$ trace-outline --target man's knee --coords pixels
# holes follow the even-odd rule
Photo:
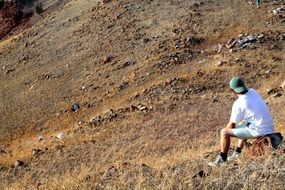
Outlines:
[[[224,128],[221,130],[221,137],[227,137],[231,136],[232,133],[231,130],[232,129]]]

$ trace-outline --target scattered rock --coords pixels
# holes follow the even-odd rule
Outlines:
[[[24,165],[24,162],[20,160],[16,160],[14,164],[14,167],[19,167]]]
[[[195,175],[191,178],[193,179],[194,178],[201,177],[199,178],[204,178],[209,175],[203,170],[202,170],[200,171]]]
[[[102,123],[103,119],[101,116],[96,116],[96,117],[91,119],[90,122],[94,125],[98,125],[98,124]]]
[[[234,61],[234,63],[238,63],[245,62],[245,59],[240,58],[236,58]]]
[[[262,35],[256,35],[258,36],[252,35],[240,35],[240,37],[233,41],[230,46],[232,49],[232,47],[236,47],[237,49],[235,50],[240,50],[245,48],[252,43],[257,41],[258,40],[262,39],[265,36],[261,34]]]
[[[153,108],[152,107],[148,107],[141,104],[136,105],[138,106],[134,105],[131,105],[131,110],[135,111],[136,110],[141,111],[139,112],[144,112],[144,113],[152,110]]]
[[[106,57],[104,61],[104,64],[111,62],[111,60],[114,58],[112,57],[114,56],[110,55]]]
[[[137,107],[139,111],[143,111],[147,110],[147,107],[140,104],[137,106]]]
[[[111,120],[117,117],[117,114],[113,111],[115,110],[111,109],[110,110],[106,115],[106,119],[110,121]]]
[[[149,38],[146,38],[142,39],[142,41],[143,43],[147,43],[151,41]]]
[[[103,0],[103,3],[108,3],[112,1],[113,0]]]
[[[78,123],[78,125],[83,125],[85,122],[83,120],[79,120]]]
[[[285,80],[280,86],[284,91],[285,89]]]
[[[80,104],[76,103],[74,103],[71,108],[71,109],[73,112],[77,112],[80,108]]]
[[[266,100],[267,104],[268,103],[272,100],[280,97],[283,95],[279,92],[275,92],[277,93],[271,93],[270,95]]]
[[[39,156],[42,152],[42,150],[38,149],[33,149],[32,151],[32,155],[35,156]]]
[[[57,71],[46,74],[43,74],[38,76],[38,80],[49,80],[59,78],[63,76],[64,74],[64,72],[59,70]]]
[[[83,85],[81,88],[82,91],[85,91],[86,90],[86,86]]]
[[[5,147],[0,145],[0,154],[7,154],[6,149],[5,151]]]
[[[285,16],[285,6],[284,6],[277,8],[271,11],[271,12],[275,17],[282,18],[280,17],[284,18]]]
[[[39,142],[41,142],[45,139],[44,136],[39,136],[38,139]]]
[[[192,91],[194,89],[188,88],[184,89],[182,91],[183,96],[184,95],[189,95]]]
[[[14,69],[9,69],[5,71],[5,73],[6,75],[16,70]]]
[[[221,60],[217,62],[216,65],[217,67],[218,65],[218,67],[223,65],[227,63],[225,61],[221,61]]]
[[[102,115],[97,116],[91,119],[90,122],[93,126],[97,126],[103,123],[111,122],[117,118],[122,111],[123,109],[116,110],[110,109],[111,110],[106,113]]]
[[[275,98],[283,96],[282,95],[282,94],[278,92],[273,94],[268,98]]]
[[[280,91],[276,88],[270,88],[265,91],[267,91],[267,95],[270,96],[275,93],[279,92]]]
[[[223,46],[222,44],[218,44],[218,51],[216,52],[221,53],[222,52]]]
[[[266,70],[265,72],[266,74],[270,74],[271,72],[271,70]]]
[[[206,40],[203,38],[193,37],[189,37],[187,38],[186,39],[186,43],[190,45],[197,45],[202,43]]]
[[[232,37],[231,40],[230,38],[226,44],[226,47],[229,49],[233,47],[234,47],[235,43],[235,41]]]
[[[180,28],[176,28],[171,31],[175,34],[179,34],[183,32],[184,31]]]
[[[138,62],[134,61],[126,61],[126,62],[122,64],[117,66],[115,69],[116,70],[120,70],[130,66],[136,65],[135,64]]]
[[[66,136],[64,132],[60,132],[56,137],[56,138],[61,140],[65,138],[65,136]]]
[[[283,38],[284,34],[278,34],[280,33],[275,34],[260,34],[244,35],[242,34],[236,39],[233,38],[227,41],[226,46],[229,50],[230,48],[230,52],[233,52],[244,49],[248,47],[253,48],[251,49],[256,48],[256,45],[254,44],[260,43],[272,41],[275,42],[273,41],[283,40]]]
[[[105,173],[104,172],[103,179],[106,179],[104,180],[114,177],[118,171],[118,169],[113,166],[109,167]]]
[[[119,86],[119,90],[122,90],[128,87],[129,86],[129,82],[125,81]]]

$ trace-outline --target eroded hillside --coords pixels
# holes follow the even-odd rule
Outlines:
[[[283,6],[281,2],[264,2],[259,9],[245,1],[204,1],[200,0],[192,1],[151,0],[95,1],[71,0],[44,13],[37,23],[22,33],[0,43],[0,82],[1,86],[0,107],[0,151],[0,167],[2,186],[17,189],[93,189],[159,189],[234,188],[255,188],[266,187],[268,181],[261,182],[255,187],[249,186],[255,180],[268,179],[281,190],[280,179],[284,174],[273,177],[274,169],[267,170],[265,163],[282,164],[281,152],[274,153],[279,157],[260,157],[261,170],[247,158],[236,164],[229,164],[228,169],[228,179],[235,179],[237,173],[244,171],[244,175],[250,176],[255,175],[246,182],[237,180],[233,183],[220,180],[223,175],[221,169],[215,170],[207,168],[207,161],[217,155],[219,131],[228,121],[231,105],[235,98],[228,90],[228,82],[232,76],[241,75],[250,87],[256,88],[267,100],[275,120],[276,128],[284,134],[284,90],[279,87],[284,80],[285,40],[285,28],[282,8],[278,13],[272,11]],[[9,167],[17,160],[23,160],[24,166]],[[75,102],[81,107],[76,113],[71,107]]]

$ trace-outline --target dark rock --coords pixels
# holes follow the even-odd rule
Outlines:
[[[147,43],[151,41],[149,38],[145,38],[141,41],[144,43]]]
[[[274,88],[272,89],[268,89],[267,92],[268,96],[270,96],[279,92],[279,89],[278,88]]]
[[[104,61],[104,64],[108,63],[114,58],[112,57],[114,56],[110,55],[106,57]]]
[[[94,125],[97,125],[103,122],[103,118],[100,116],[96,116],[95,118],[91,119],[91,123]]]
[[[122,90],[128,87],[129,86],[129,82],[126,81],[124,82],[119,86],[119,90]]]
[[[193,37],[189,37],[187,38],[186,39],[186,43],[190,45],[196,45],[200,44],[206,40],[202,38]]]
[[[118,116],[112,109],[107,113],[106,118],[109,120],[111,120],[117,117]]]
[[[115,70],[118,70],[123,69],[127,67],[135,65],[137,62],[133,61],[126,61],[126,62],[122,64],[117,66]]]
[[[39,156],[42,152],[42,150],[38,149],[33,149],[32,151],[32,155],[35,156]]]
[[[71,109],[73,112],[77,112],[80,108],[80,104],[76,103],[74,103],[71,108]]]
[[[7,75],[8,74],[16,70],[14,69],[10,69],[6,70],[5,74]]]
[[[0,154],[7,154],[7,153],[4,149],[0,149]]]
[[[220,101],[218,99],[214,99],[213,102],[214,103],[218,103]]]
[[[14,164],[14,167],[19,167],[24,165],[24,162],[20,160],[16,160]]]
[[[45,138],[43,136],[39,136],[38,139],[39,142],[42,142]]]
[[[187,88],[183,90],[182,89],[182,94],[187,95],[189,95],[191,93],[192,89],[188,88]]]
[[[183,32],[184,31],[180,28],[175,28],[177,29],[173,29],[172,32],[175,34],[179,34]]]
[[[108,3],[112,1],[113,0],[103,0],[103,3]]]
[[[198,178],[196,177],[204,178],[209,175],[203,170],[200,171],[195,175],[191,178]]]
[[[57,145],[55,148],[56,150],[62,152],[65,147],[65,145]]]

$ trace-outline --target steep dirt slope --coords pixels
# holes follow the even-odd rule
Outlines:
[[[283,176],[282,172],[275,176],[274,170],[282,164],[282,157],[263,157],[259,159],[262,170],[248,158],[237,164],[229,165],[227,175],[223,174],[222,169],[214,170],[207,168],[207,161],[216,155],[219,133],[222,126],[227,122],[231,105],[235,98],[228,90],[228,82],[231,77],[237,75],[244,77],[250,87],[258,89],[265,98],[275,93],[280,93],[268,101],[278,130],[284,133],[284,91],[278,86],[284,81],[285,39],[284,18],[275,16],[269,11],[282,6],[282,2],[275,4],[271,2],[264,2],[260,10],[246,1],[187,1],[131,0],[98,2],[94,1],[72,0],[63,7],[47,13],[44,18],[22,34],[0,43],[0,84],[1,88],[0,105],[0,142],[3,146],[3,153],[0,153],[0,167],[2,186],[17,189],[67,189],[182,189],[218,187],[239,188],[255,188],[266,187],[267,181],[259,182],[256,187],[249,186],[255,180],[269,179],[281,189],[280,180]],[[249,35],[258,38],[240,49],[239,45],[227,43],[231,39],[241,39]],[[258,176],[247,181],[231,181],[244,171],[245,176]],[[24,167],[10,167],[16,160],[24,160]],[[79,103],[81,107],[76,113],[71,110],[72,103]],[[64,138],[60,139],[53,137],[64,131]],[[263,169],[264,163],[275,166]],[[44,135],[44,141],[37,141],[40,135]],[[210,177],[204,178],[203,171]],[[221,180],[223,176],[227,176],[227,180]]]

